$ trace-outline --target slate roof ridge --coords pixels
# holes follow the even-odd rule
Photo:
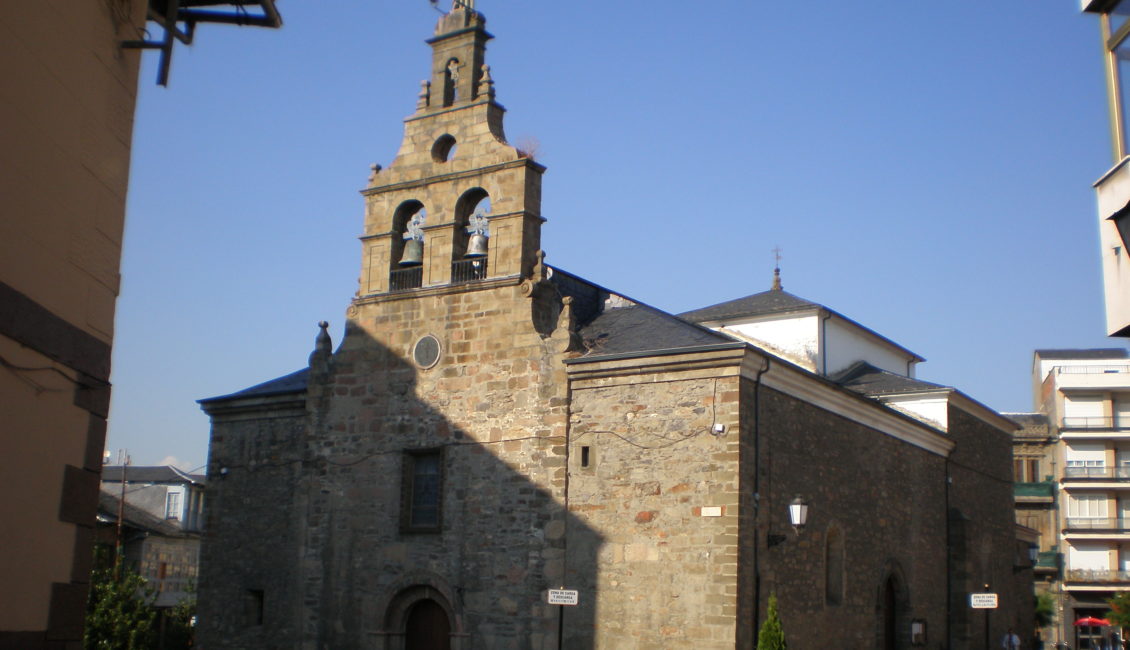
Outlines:
[[[160,518],[130,503],[128,497],[122,505],[120,497],[103,488],[99,494],[99,504],[98,509],[105,519],[116,522],[120,503],[123,523],[133,527],[171,537],[186,537],[188,533],[175,524]]]
[[[206,483],[207,477],[201,474],[190,474],[170,465],[146,466],[134,466],[130,465],[126,473],[126,482],[153,483],[185,482],[202,484]],[[122,465],[106,465],[101,468],[101,480],[105,482],[122,482]]]
[[[813,302],[781,289],[772,289],[680,313],[678,317],[695,322],[776,313],[784,313],[812,308],[827,308],[820,304]]]
[[[205,404],[250,397],[261,397],[302,392],[306,390],[309,371],[308,366],[299,370],[252,386],[229,394],[196,400],[198,404]]]
[[[953,387],[925,381],[879,368],[861,359],[847,368],[831,376],[832,381],[849,388],[869,395],[934,392],[939,390],[950,391],[958,390]]]

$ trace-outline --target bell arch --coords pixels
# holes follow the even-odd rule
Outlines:
[[[491,211],[491,199],[489,193],[481,187],[474,187],[464,192],[456,202],[455,206],[452,242],[452,283],[460,283],[486,278],[489,253],[489,227],[487,219]]]

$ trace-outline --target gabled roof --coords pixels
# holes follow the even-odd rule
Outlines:
[[[778,313],[783,313],[813,309],[820,309],[822,306],[782,290],[770,290],[679,314],[680,318],[696,323],[725,320]]]
[[[676,317],[646,305],[634,304],[629,306],[606,309],[580,331],[588,355],[619,354],[680,349],[722,344],[733,345],[733,339],[699,326],[688,323]]]
[[[924,358],[888,338],[825,306],[799,297],[780,289],[772,289],[760,293],[679,314],[679,318],[696,323],[721,322],[764,316],[821,310],[850,325],[917,362],[924,361]]]
[[[137,529],[172,537],[183,537],[187,534],[175,524],[167,520],[161,519],[142,509],[132,505],[127,494],[125,502],[121,509],[122,521],[124,525]],[[116,522],[118,517],[120,500],[118,496],[104,489],[99,494],[98,518],[104,522]]]
[[[306,390],[309,372],[309,368],[307,367],[284,376],[270,380],[230,394],[197,400],[198,404],[204,404],[242,398],[258,397],[301,392]]]
[[[126,481],[140,483],[189,483],[204,484],[207,476],[200,474],[190,474],[172,466],[130,466],[126,472]],[[103,466],[101,476],[102,482],[122,482],[122,466],[118,466]]]
[[[878,368],[864,361],[859,361],[832,377],[832,380],[847,388],[868,396],[877,396],[897,394],[922,393],[954,390],[950,387],[908,377]]]
[[[1041,349],[1035,350],[1035,355],[1045,360],[1054,359],[1127,359],[1130,355],[1126,349],[1118,348],[1102,348],[1098,349]]]

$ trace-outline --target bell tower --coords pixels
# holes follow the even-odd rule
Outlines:
[[[405,134],[397,156],[386,170],[374,165],[367,188],[362,190],[366,207],[359,297],[422,290],[452,285],[529,277],[540,245],[540,203],[542,166],[506,142],[503,127],[504,108],[495,101],[494,83],[485,60],[486,42],[493,37],[485,30],[485,17],[462,0],[455,0],[451,11],[439,19],[433,37],[426,42],[433,48],[430,79],[422,82],[415,113],[405,119]]]

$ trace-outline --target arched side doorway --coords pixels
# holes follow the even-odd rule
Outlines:
[[[909,626],[908,609],[909,599],[901,570],[897,563],[889,562],[885,570],[879,586],[877,602],[877,632],[876,647],[885,650],[896,650],[909,647]]]
[[[387,641],[385,647],[389,650],[461,650],[460,621],[451,604],[451,600],[439,589],[433,586],[417,584],[400,590],[389,602],[385,614],[383,635]]]

